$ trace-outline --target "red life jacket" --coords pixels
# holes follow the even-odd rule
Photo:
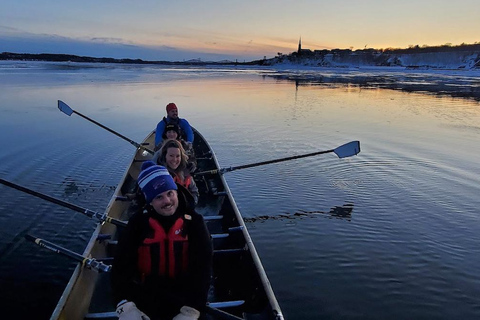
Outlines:
[[[175,182],[182,185],[183,186],[188,189],[191,182],[192,177],[191,176],[187,176],[183,181],[176,175],[172,178],[174,178],[174,182]]]
[[[175,222],[167,233],[157,220],[149,217],[149,224],[154,233],[152,238],[145,238],[138,250],[138,268],[142,279],[149,275],[154,275],[165,276],[169,278],[173,278],[186,272],[188,265],[188,237],[184,231],[185,221],[183,217],[179,217]]]

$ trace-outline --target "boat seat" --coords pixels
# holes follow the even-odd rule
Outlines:
[[[228,233],[225,233],[211,234],[212,239],[219,239],[228,237],[231,233],[241,231],[243,228],[243,226],[239,226],[237,227],[231,227],[228,229]],[[117,245],[119,241],[115,240],[110,240],[111,236],[107,234],[102,234],[97,237],[97,240],[101,242],[104,241],[106,244],[111,245]]]
[[[123,196],[116,196],[115,199],[115,201],[131,201],[131,199],[127,198],[129,197]]]
[[[223,216],[219,215],[215,215],[213,216],[203,216],[204,220],[206,221],[215,220],[219,220],[223,219]]]
[[[152,159],[134,159],[133,161],[134,163],[139,162],[143,162],[151,160]]]
[[[216,309],[235,307],[243,305],[246,302],[243,300],[234,300],[234,301],[212,302],[207,302],[207,308],[208,308],[215,311],[213,312],[221,312],[221,310],[214,310]],[[89,313],[85,315],[84,319],[118,319],[118,317],[115,311],[111,311],[109,312]]]
[[[207,306],[214,308],[224,308],[235,307],[243,305],[246,302],[243,300],[235,300],[231,301],[215,302],[207,302]]]
[[[243,226],[240,226],[236,227],[232,227],[228,229],[228,233],[212,234],[211,235],[212,239],[217,239],[224,238],[228,237],[231,233],[241,231],[243,228]],[[100,241],[104,241],[109,245],[117,245],[118,243],[118,241],[114,240],[109,240],[110,237],[106,237],[110,235],[105,235],[101,237],[100,236],[96,239]]]
[[[96,240],[100,242],[111,239],[111,234],[98,234],[97,238]]]
[[[214,255],[232,254],[237,253],[243,252],[247,251],[247,248],[235,248],[233,249],[226,249],[214,250]]]
[[[231,254],[237,253],[244,252],[248,250],[245,246],[244,248],[223,249],[215,250],[213,251],[214,255],[218,255]],[[99,258],[95,260],[103,262],[113,262],[114,258],[115,257],[107,257],[103,258]],[[218,235],[214,235],[217,237],[212,236],[213,239],[218,239],[228,237],[228,234],[222,234]]]
[[[214,239],[216,239],[225,238],[229,236],[229,233],[224,233],[220,234],[211,234],[211,238]],[[118,243],[118,241],[112,240],[113,241],[108,241],[107,244],[110,245],[117,245]]]
[[[214,239],[218,239],[227,238],[229,235],[229,233],[224,233],[220,234],[211,234],[211,238]]]
[[[229,236],[230,234],[243,230],[243,226],[239,226],[235,227],[232,227],[228,228],[228,233],[211,234],[212,239],[216,239],[225,238]]]
[[[115,311],[111,311],[113,312],[92,313],[89,313],[85,315],[84,319],[116,319],[118,320],[118,317]]]

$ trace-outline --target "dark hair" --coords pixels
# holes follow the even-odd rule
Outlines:
[[[162,137],[164,140],[167,139],[166,134],[169,131],[175,131],[177,134],[177,139],[180,139],[181,135],[180,134],[180,129],[178,125],[173,123],[170,123],[166,125],[162,135]]]

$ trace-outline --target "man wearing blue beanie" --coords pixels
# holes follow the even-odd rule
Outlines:
[[[157,196],[166,191],[171,190],[176,190],[178,189],[173,179],[168,171],[165,167],[157,165],[152,161],[146,161],[142,166],[142,168],[138,178],[138,182],[139,186],[143,193],[147,204],[152,202]]]
[[[177,320],[197,320],[205,309],[211,276],[213,248],[209,232],[201,215],[188,205],[188,191],[177,186],[166,168],[148,160],[142,166],[138,179],[138,183],[147,203],[144,209],[134,214],[130,219],[119,240],[112,270],[112,286],[117,306],[117,313],[120,320],[172,319]]]

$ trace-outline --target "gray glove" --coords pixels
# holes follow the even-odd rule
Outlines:
[[[135,303],[129,301],[123,300],[117,306],[116,312],[118,316],[119,320],[150,320],[150,318],[142,312],[136,307]]]
[[[197,310],[191,307],[187,306],[183,306],[180,310],[180,313],[173,318],[172,320],[197,320],[200,316],[200,312]]]

